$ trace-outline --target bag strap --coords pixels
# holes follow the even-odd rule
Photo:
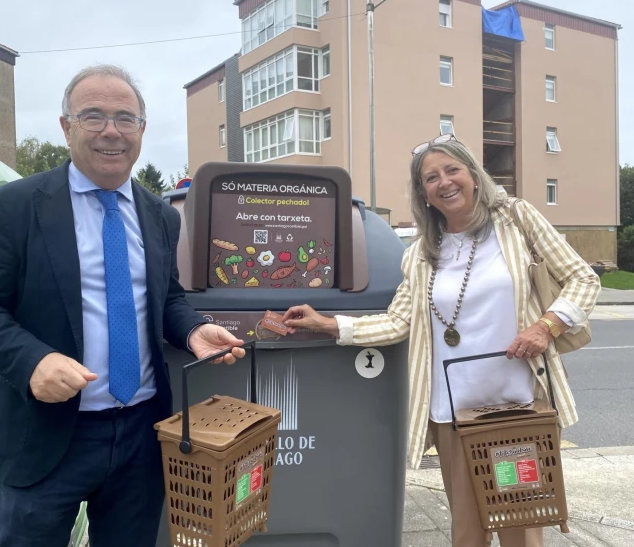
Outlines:
[[[520,199],[515,199],[511,205],[510,210],[513,221],[516,227],[517,227],[525,241],[530,253],[534,256],[538,255],[534,247],[533,243],[529,237],[524,225],[521,221],[517,210],[517,206],[519,202],[524,202]]]

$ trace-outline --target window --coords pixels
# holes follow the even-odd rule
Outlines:
[[[544,28],[545,42],[545,48],[551,50],[555,49],[555,25],[546,24]]]
[[[329,0],[321,0],[321,15],[323,15],[329,12],[329,4],[330,4]]]
[[[325,46],[321,52],[321,78],[324,78],[330,75],[330,46]]]
[[[547,152],[553,153],[557,153],[561,152],[560,144],[558,140],[557,133],[557,128],[547,127],[547,132],[546,136],[547,142]]]
[[[226,147],[226,130],[225,125],[220,125],[219,130],[219,139],[220,147],[222,148]]]
[[[293,127],[294,125],[294,111],[290,111],[264,121],[255,124],[245,128],[244,134],[245,142],[245,158],[247,162],[260,162],[295,153],[295,144]]]
[[[450,134],[454,135],[453,116],[445,115],[440,115],[440,135]]]
[[[452,58],[446,57],[440,57],[440,83],[444,85],[453,85],[453,62]]]
[[[320,154],[325,115],[327,111],[323,113],[318,111],[295,109],[247,127],[244,131],[245,147],[245,162],[262,162],[293,154]]]
[[[224,79],[223,79],[218,82],[218,84],[219,102],[224,102],[225,100],[225,83]]]
[[[547,179],[547,205],[557,205],[557,179]]]
[[[321,124],[321,113],[316,111],[304,110],[299,110],[299,153],[316,154],[321,154],[321,132],[320,128]]]
[[[255,10],[242,20],[242,53],[246,54],[271,39],[292,27],[294,25],[295,13],[295,4],[301,0],[270,0]]]
[[[291,48],[281,53],[268,59],[243,73],[243,107],[245,111],[294,90],[295,61],[294,56],[294,49]]]
[[[297,4],[297,26],[312,29],[317,29],[318,27],[317,21],[318,17],[318,0],[296,0]]]
[[[556,78],[552,76],[546,76],[546,101],[555,102],[556,98]]]
[[[313,48],[303,48],[297,47],[297,90],[319,92],[319,66],[320,50]]]
[[[331,113],[330,109],[323,110],[323,141],[331,139]]]
[[[440,26],[445,27],[452,27],[451,14],[451,0],[439,0],[439,22]]]

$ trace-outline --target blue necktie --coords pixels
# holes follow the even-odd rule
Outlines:
[[[137,320],[132,285],[125,228],[118,206],[118,192],[98,190],[97,195],[105,210],[102,235],[103,239],[107,304],[109,341],[109,391],[120,402],[128,404],[140,386],[140,363]]]

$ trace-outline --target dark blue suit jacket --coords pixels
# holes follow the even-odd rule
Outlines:
[[[36,483],[52,471],[65,454],[73,431],[81,394],[64,403],[43,403],[34,398],[29,389],[30,378],[38,362],[47,354],[57,351],[82,363],[84,350],[80,270],[66,162],[53,170],[11,183],[0,188],[0,481],[15,486],[26,486]],[[180,227],[180,217],[177,211],[137,183],[132,185],[145,248],[150,345],[159,400],[164,418],[171,414],[171,394],[167,369],[163,359],[163,338],[178,348],[185,349],[187,337],[192,328],[204,321],[185,301],[185,294],[178,281],[176,251]]]

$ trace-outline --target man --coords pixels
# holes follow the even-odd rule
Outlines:
[[[177,279],[176,252],[181,220],[175,210],[129,178],[138,157],[146,124],[144,100],[127,73],[118,67],[103,65],[82,70],[66,88],[60,122],[71,151],[71,161],[53,170],[0,187],[0,547],[66,547],[81,500],[87,500],[91,547],[154,547],[163,503],[163,484],[160,450],[153,424],[171,415],[171,393],[162,351],[163,339],[202,358],[225,348],[234,348],[223,360],[227,365],[244,356],[243,343],[221,328],[207,323],[185,302],[185,294]]]

